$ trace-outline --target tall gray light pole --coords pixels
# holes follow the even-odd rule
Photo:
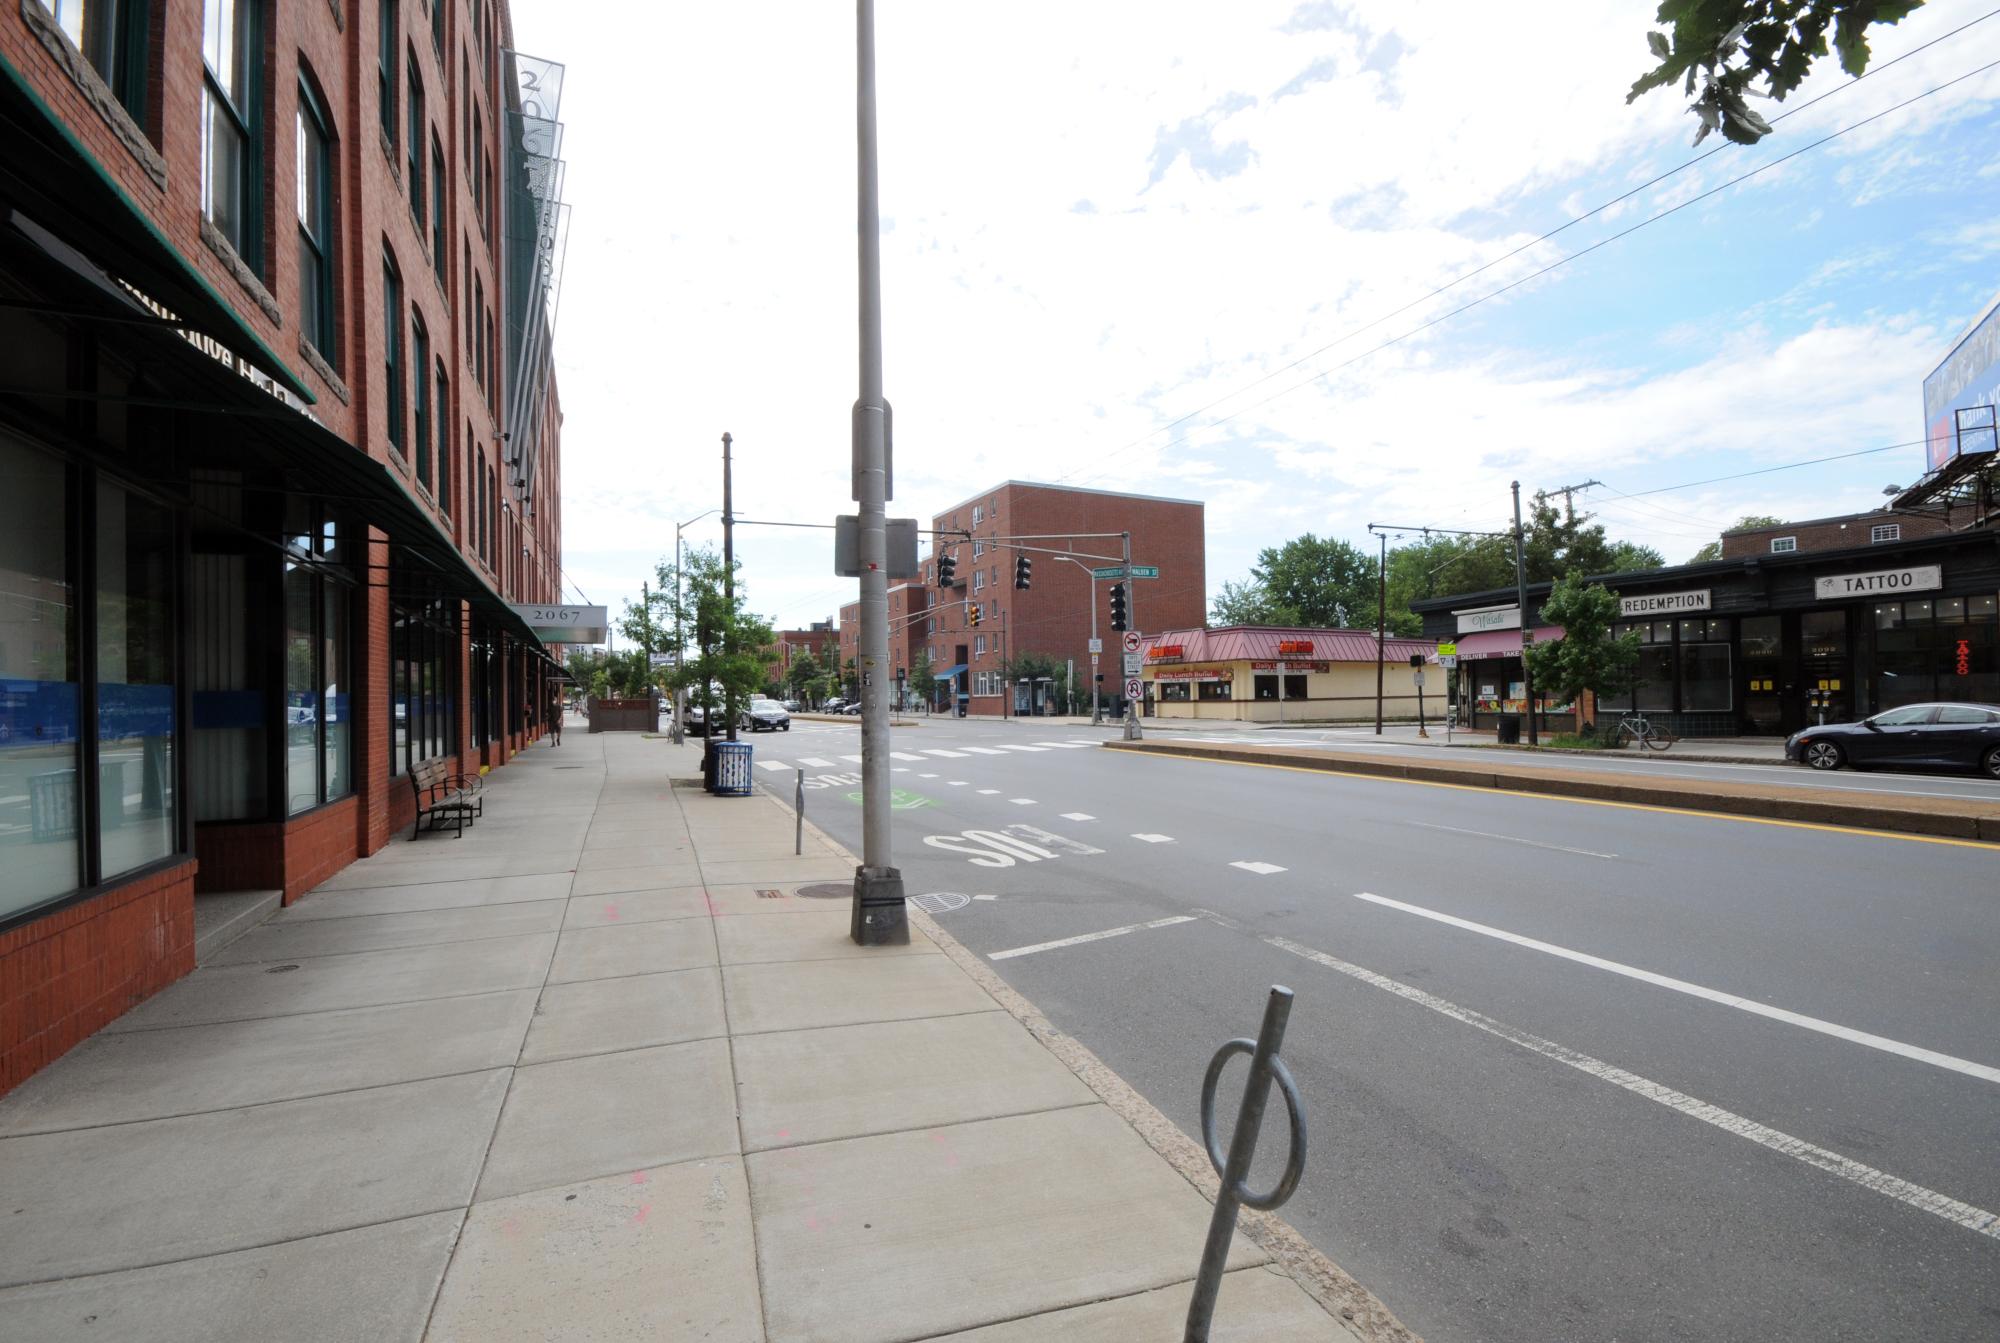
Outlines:
[[[1129,629],[1136,631],[1140,628],[1136,613],[1134,594],[1137,584],[1131,577],[1131,537],[1129,531],[1121,532],[1123,580],[1126,590],[1127,624]],[[1143,735],[1139,719],[1139,704],[1136,698],[1128,696],[1126,714],[1123,731],[1123,739],[1130,741],[1142,740]],[[1121,642],[1121,671],[1122,675],[1123,646]]]
[[[726,431],[722,436],[723,480],[723,496],[722,515],[724,542],[724,608],[733,627],[735,617],[734,594],[733,533],[731,450],[732,435]],[[737,740],[737,713],[732,692],[725,690],[724,714],[728,718],[727,739],[732,742]],[[711,724],[704,722],[705,751],[712,754],[714,735]],[[705,704],[707,691],[704,685]]]
[[[1377,674],[1375,720],[1374,735],[1382,735],[1383,727],[1384,670],[1386,631],[1386,531],[1379,536],[1380,556],[1378,564],[1379,587],[1377,645]]]
[[[853,413],[853,494],[858,503],[860,582],[858,655],[862,698],[863,860],[854,878],[850,939],[862,945],[907,945],[909,934],[901,873],[891,865],[888,692],[886,505],[892,493],[889,457],[889,410],[883,388],[874,26],[874,0],[857,0],[857,167],[859,394]]]

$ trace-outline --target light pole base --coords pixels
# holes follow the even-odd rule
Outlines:
[[[850,937],[857,945],[870,946],[906,945],[911,941],[900,869],[859,866],[855,869]]]
[[[1123,739],[1127,741],[1138,741],[1143,739],[1143,733],[1137,717],[1128,715],[1124,722],[1123,729]]]

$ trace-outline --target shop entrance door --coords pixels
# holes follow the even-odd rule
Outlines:
[[[1816,692],[1823,704],[1824,721],[1830,723],[1853,721],[1854,711],[1852,664],[1848,611],[1844,609],[1806,612],[1800,615],[1800,677],[1788,708],[1797,717],[1789,732],[1820,722],[1822,710],[1812,706]]]

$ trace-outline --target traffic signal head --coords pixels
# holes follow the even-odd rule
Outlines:
[[[956,561],[952,554],[947,553],[940,556],[937,563],[937,580],[939,588],[949,588],[954,584]]]
[[[1031,558],[1025,554],[1017,555],[1015,568],[1014,587],[1021,590],[1029,590],[1031,583]]]
[[[1124,632],[1128,627],[1128,611],[1125,584],[1117,582],[1109,590],[1111,629],[1115,632]]]
[[[968,625],[977,627],[980,623],[982,618],[982,612],[979,604],[970,604],[968,608]]]

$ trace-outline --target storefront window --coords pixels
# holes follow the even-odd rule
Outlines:
[[[416,762],[457,753],[456,706],[457,629],[453,619],[456,604],[438,600],[423,606],[392,608],[392,694],[397,707],[392,771],[400,773]]]
[[[1684,643],[1680,651],[1681,709],[1688,712],[1708,711],[1714,712],[1729,711],[1733,706],[1733,684],[1730,649],[1727,643]]]
[[[287,561],[285,580],[286,640],[286,742],[287,814],[296,814],[352,793],[348,662],[350,594],[341,576],[297,561]]]
[[[352,793],[351,742],[352,719],[350,703],[351,689],[349,681],[350,593],[344,583],[329,581],[323,585],[322,653],[320,674],[323,733],[322,745],[325,795],[329,801]]]
[[[55,459],[0,437],[0,478],[8,483],[0,499],[0,615],[0,859],[7,877],[0,885],[0,918],[80,885],[78,817],[79,706],[74,585],[66,553],[71,499],[67,466]]]
[[[2000,695],[2000,623],[1996,623],[1996,600],[1992,595],[1877,604],[1873,610],[1874,642],[1873,676],[1876,706],[1883,708],[1937,699],[1991,701]]]
[[[1275,700],[1278,698],[1280,678],[1275,674],[1261,674],[1254,675],[1254,698],[1259,701]]]
[[[1197,683],[1199,700],[1208,701],[1220,701],[1232,699],[1232,681],[1202,681]]]
[[[103,875],[107,879],[171,855],[176,849],[175,733],[176,729],[174,559],[174,520],[168,509],[105,481],[97,489],[97,688],[100,796],[98,821]]]
[[[1156,683],[1157,698],[1163,702],[1184,702],[1190,700],[1190,684],[1183,681],[1164,681]]]
[[[1292,700],[1302,700],[1308,698],[1306,674],[1286,674],[1283,679],[1284,698]]]
[[[1636,706],[1639,710],[1653,712],[1667,712],[1673,709],[1674,656],[1671,646],[1648,642],[1640,648],[1638,659],[1639,680],[1636,690]]]

